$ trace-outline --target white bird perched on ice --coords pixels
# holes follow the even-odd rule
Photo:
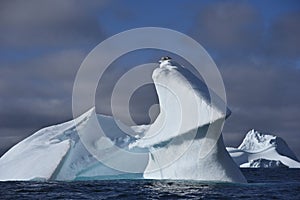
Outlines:
[[[163,57],[161,57],[160,61],[159,59],[159,63],[162,63],[164,61],[168,61],[172,59],[171,57],[167,56]]]
[[[161,57],[160,61],[159,59],[160,68],[167,64],[170,64],[170,62],[172,58],[168,56],[163,56],[165,57]]]

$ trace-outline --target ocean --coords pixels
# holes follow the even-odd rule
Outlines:
[[[189,181],[159,180],[125,180],[79,181],[59,181],[39,182],[33,181],[27,182],[23,181],[0,182],[0,199],[300,199],[300,169],[292,169],[279,168],[275,169],[241,169],[248,181],[248,184],[224,183]]]

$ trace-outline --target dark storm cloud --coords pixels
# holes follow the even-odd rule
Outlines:
[[[220,53],[224,54],[228,57],[227,52],[242,53],[240,52],[251,54],[256,48],[257,43],[261,43],[261,38],[262,22],[260,14],[256,10],[255,8],[250,5],[242,3],[224,2],[226,3],[218,3],[209,5],[199,10],[199,14],[197,17],[197,21],[195,25],[196,29],[192,30],[192,35],[196,37],[201,44],[205,47],[211,49],[216,49]]]
[[[268,41],[267,39],[268,47],[268,52],[266,52],[270,55],[274,55],[272,56],[284,59],[299,59],[300,45],[300,41],[299,37],[300,33],[300,12],[298,11],[299,12],[295,12],[287,13],[279,17],[274,22],[271,26],[268,32]]]
[[[23,62],[16,62],[8,64],[3,64],[0,68],[0,91],[1,95],[0,100],[0,127],[13,128],[27,128],[40,126],[44,126],[50,123],[58,122],[61,120],[71,116],[71,99],[72,85],[78,68],[85,55],[83,52],[76,50],[65,50],[33,59]]]
[[[205,7],[200,10],[196,24],[198,29],[191,32],[193,36],[208,49],[220,69],[225,83],[228,101],[229,106],[233,112],[231,117],[227,121],[224,131],[225,141],[229,144],[238,145],[246,132],[250,129],[254,128],[264,132],[271,132],[283,137],[298,154],[300,153],[299,142],[294,138],[299,138],[300,100],[299,86],[300,82],[300,71],[296,64],[299,62],[300,42],[300,16],[299,12],[282,13],[271,20],[267,21],[263,15],[253,5],[242,3],[223,2]]]
[[[34,0],[25,1],[15,0],[5,0],[0,2],[0,25],[1,29],[0,36],[0,43],[2,47],[4,46],[9,48],[14,47],[23,47],[30,48],[34,46],[40,46],[47,45],[48,47],[52,46],[79,45],[90,43],[96,41],[101,41],[102,33],[96,17],[94,16],[98,13],[94,9],[105,5],[105,1],[91,1],[87,2],[82,0],[68,0],[64,1],[56,0],[48,0],[44,1]]]
[[[222,59],[222,64],[242,62],[240,64],[251,61],[256,65],[267,64],[277,65],[283,62],[294,61],[289,59],[299,59],[300,43],[299,37],[300,31],[300,26],[298,25],[300,21],[300,15],[297,11],[280,14],[271,20],[267,21],[263,15],[257,8],[250,4],[245,3],[221,2],[204,7],[200,10],[195,24],[197,28],[191,31],[192,35],[206,48],[214,54],[214,59]]]
[[[300,117],[298,110],[300,106],[300,97],[297,86],[300,84],[300,70],[293,68],[250,68],[244,67],[242,68],[229,68],[223,69],[223,76],[227,90],[228,103],[232,110],[233,111],[232,118],[239,120],[232,124],[231,131],[236,131],[240,129],[258,128],[262,129],[267,127],[269,131],[283,130],[296,131],[299,126],[297,122]]]
[[[70,0],[63,1],[55,0],[48,0],[44,1],[34,0],[24,1],[14,0],[0,1],[0,4],[0,81],[0,132],[1,136],[0,141],[0,154],[9,147],[40,128],[71,119],[71,103],[72,87],[76,73],[82,61],[91,48],[103,40],[105,36],[97,19],[97,14],[105,7],[106,1],[96,1]]]

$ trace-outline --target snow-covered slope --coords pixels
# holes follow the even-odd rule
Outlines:
[[[153,73],[153,78],[159,99],[161,112],[153,124],[132,127],[128,127],[110,117],[96,114],[94,108],[76,119],[62,124],[46,128],[39,131],[16,145],[0,158],[0,180],[30,180],[35,179],[58,180],[125,178],[177,179],[204,180],[238,182],[246,182],[245,178],[226,150],[223,141],[221,130],[223,122],[230,112],[225,106],[225,111],[221,110],[225,103],[214,93],[209,93],[204,83],[185,68],[169,60],[164,60]],[[98,122],[102,125],[105,135],[98,132]],[[211,101],[212,97],[216,101]]]
[[[283,139],[274,135],[268,134],[262,134],[255,130],[250,130],[246,135],[241,145],[237,148],[227,147],[227,149],[231,156],[234,160],[240,167],[271,166],[275,167],[274,163],[280,163],[288,167],[293,168],[300,168],[300,163],[296,156],[290,149],[286,143]],[[266,163],[269,161],[268,165]]]
[[[19,143],[13,147],[5,154],[0,159],[0,180],[63,180],[86,179],[102,179],[118,177],[128,173],[119,171],[107,166],[100,162],[87,150],[85,145],[89,145],[89,147],[102,152],[107,152],[102,154],[102,159],[111,159],[112,162],[120,162],[141,172],[145,169],[148,158],[144,153],[144,157],[139,157],[138,161],[131,158],[127,158],[115,151],[113,147],[116,142],[118,146],[122,146],[125,148],[132,139],[129,135],[125,134],[117,125],[115,121],[110,116],[96,115],[94,109],[92,109],[76,119],[62,124],[42,129]],[[95,130],[98,120],[103,123],[102,127],[110,133],[109,138],[100,135],[89,144],[83,144],[77,132],[83,132],[88,133]]]

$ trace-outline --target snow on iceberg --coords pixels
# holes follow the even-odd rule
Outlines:
[[[278,160],[277,161],[273,160],[269,160],[260,158],[260,159],[253,160],[248,163],[242,164],[243,168],[288,168],[288,167]]]
[[[283,165],[292,168],[300,168],[300,163],[296,156],[291,150],[283,139],[277,136],[269,134],[264,134],[252,129],[246,135],[243,141],[238,148],[226,147],[231,156],[238,165],[243,168],[256,167],[274,167]]]
[[[93,108],[77,119],[61,124],[42,129],[14,146],[0,158],[0,180],[60,180],[91,179],[105,179],[117,177],[118,178],[122,175],[127,175],[127,173],[113,169],[98,161],[86,148],[85,144],[82,143],[78,132],[93,132],[99,119],[103,124],[103,128],[107,129],[111,133],[109,137],[103,137],[99,136],[89,145],[96,150],[107,153],[102,154],[103,159],[107,159],[116,160],[116,162],[122,162],[122,165],[128,165],[136,170],[142,172],[145,168],[148,160],[147,156],[141,157],[137,160],[128,159],[122,155],[118,155],[118,152],[113,151],[114,144],[125,147],[132,137],[122,131],[117,125],[114,119],[108,116],[101,115],[97,115]],[[141,177],[141,174],[131,174],[131,177]]]
[[[146,169],[144,173],[144,178],[151,179],[181,179],[204,180],[220,181],[241,182],[245,182],[245,178],[231,158],[225,148],[221,132],[222,123],[230,113],[227,108],[224,113],[220,107],[225,103],[218,99],[216,104],[211,103],[211,99],[213,94],[209,94],[205,84],[188,70],[172,60],[165,60],[160,63],[160,67],[154,70],[152,77],[154,81],[159,100],[161,112],[153,124],[144,132],[144,136],[130,145],[132,147],[149,148],[150,152],[149,161]],[[215,95],[214,98],[219,98]]]
[[[226,150],[223,141],[221,130],[223,122],[230,112],[227,108],[223,112],[221,108],[225,104],[217,95],[208,92],[206,85],[189,71],[171,60],[167,59],[162,61],[159,68],[155,69],[153,73],[153,78],[159,99],[161,112],[153,124],[132,127],[128,127],[109,116],[97,115],[94,109],[92,109],[76,119],[62,124],[42,129],[16,145],[0,158],[0,180],[72,180],[130,178],[171,179],[183,179],[213,181],[246,182],[244,177]],[[99,135],[96,128],[99,122],[108,135]],[[211,98],[217,100],[212,103]],[[122,130],[118,125],[122,124]]]

